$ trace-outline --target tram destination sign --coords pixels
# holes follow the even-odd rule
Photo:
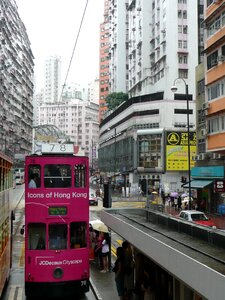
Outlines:
[[[60,206],[55,206],[53,207],[49,207],[48,212],[50,213],[48,214],[52,216],[61,215],[67,215],[67,207],[62,206],[58,207]]]

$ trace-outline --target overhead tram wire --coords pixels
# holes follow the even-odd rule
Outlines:
[[[76,48],[78,41],[78,40],[81,30],[83,22],[86,12],[89,0],[87,0],[85,5],[82,17],[78,31],[75,42],[72,53],[69,64],[66,75],[62,88],[62,89],[58,103],[58,105],[56,111],[54,122],[54,126],[55,124],[55,122],[57,114],[59,107],[60,101],[61,101],[64,89],[65,88],[69,73],[72,63],[72,62]]]

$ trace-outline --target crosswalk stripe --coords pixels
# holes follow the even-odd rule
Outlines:
[[[17,300],[22,300],[23,290],[22,286],[21,288],[20,286],[18,290]]]
[[[8,300],[14,300],[15,290],[16,292],[16,287],[10,287],[10,290]]]
[[[16,286],[10,286],[9,289],[10,290],[8,296],[9,297],[5,300],[22,300],[24,287]]]

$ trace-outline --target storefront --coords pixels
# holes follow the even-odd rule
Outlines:
[[[223,182],[224,176],[224,166],[208,166],[206,167],[196,167],[192,168],[191,173],[191,179],[192,177],[191,185],[191,189],[197,190],[196,191],[197,205],[199,210],[205,211],[209,213],[217,213],[219,209],[219,206],[225,204],[225,194],[223,189],[217,189],[217,182]],[[183,186],[187,189],[189,185],[188,183]]]

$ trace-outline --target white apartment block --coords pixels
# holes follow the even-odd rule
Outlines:
[[[61,88],[61,61],[60,57],[55,56],[51,56],[46,59],[45,64],[45,76],[44,97],[44,102],[47,103],[58,103],[60,100],[62,86]]]
[[[128,72],[127,68],[128,64],[127,55],[126,43],[128,38],[128,19],[127,8],[125,4],[129,0],[109,0],[109,30],[110,34],[109,43],[110,43],[109,54],[110,59],[109,62],[109,93],[118,92],[122,92],[126,93],[128,89],[128,85],[127,76]]]
[[[46,124],[50,125],[54,125],[57,127],[70,138],[70,141],[84,149],[86,155],[92,157],[91,152],[92,145],[96,145],[98,143],[99,129],[98,115],[99,113],[99,107],[97,104],[82,100],[78,99],[72,99],[56,104],[41,104],[39,110],[39,124],[42,125]]]
[[[199,59],[198,50],[198,1],[194,0],[135,0],[129,0],[117,1],[111,0],[109,5],[110,43],[111,43],[109,56],[110,62],[110,92],[120,92],[123,85],[123,91],[129,93],[129,98],[136,97],[142,95],[157,95],[157,99],[165,101],[164,105],[172,105],[170,100],[176,100],[176,105],[178,109],[186,109],[187,105],[185,97],[185,82],[188,86],[188,93],[193,100],[195,100],[195,69],[198,64]],[[162,127],[172,128],[174,124],[185,123],[184,115],[175,116],[169,115],[170,121],[161,124]],[[195,125],[195,101],[189,101],[189,108],[194,111],[190,116],[191,123]],[[177,96],[170,90],[177,78],[181,78],[184,80],[176,80],[176,86],[178,87]],[[149,101],[146,107],[156,106]],[[128,82],[128,88],[125,87]]]
[[[99,79],[95,79],[93,82],[89,83],[88,92],[88,99],[89,101],[94,103],[99,104]]]
[[[189,119],[189,128],[193,135],[196,128],[196,86],[195,71],[199,61],[199,38],[198,23],[199,15],[198,7],[199,1],[193,0],[131,0],[115,1],[110,1],[109,20],[111,25],[109,33],[111,44],[109,56],[111,92],[120,92],[116,85],[118,75],[114,71],[120,70],[119,75],[124,84],[128,84],[128,88],[123,90],[129,94],[129,100],[121,105],[114,111],[107,115],[100,125],[99,167],[102,172],[106,172],[109,177],[113,174],[123,172],[127,174],[130,183],[139,181],[133,171],[142,165],[143,157],[149,156],[143,171],[139,171],[139,178],[149,178],[149,184],[167,186],[171,189],[180,189],[180,176],[186,175],[187,168],[181,170],[177,167],[172,170],[166,165],[166,158],[165,135],[169,132],[187,132],[187,125]],[[141,148],[142,140],[146,139],[148,146],[157,135],[160,140],[160,149],[157,154]],[[117,55],[124,54],[122,50],[118,51],[118,33],[122,27],[127,29],[123,36],[123,43],[120,43],[126,53],[119,62]],[[119,6],[123,6],[125,12],[123,18],[117,13]],[[128,154],[122,149],[129,149],[131,139],[133,148]],[[177,90],[174,94],[170,88],[176,84]],[[112,165],[113,157],[116,162]],[[121,70],[126,65],[125,71]]]
[[[161,0],[155,1],[142,0],[130,1],[128,8],[129,14],[129,91],[130,97],[160,92],[164,92],[164,99],[175,99],[171,91],[171,87],[175,79],[179,77],[184,78],[189,87],[189,93],[193,95],[193,99],[195,99],[195,68],[198,63],[198,1],[194,0]],[[182,85],[179,93],[185,93],[185,89]]]

